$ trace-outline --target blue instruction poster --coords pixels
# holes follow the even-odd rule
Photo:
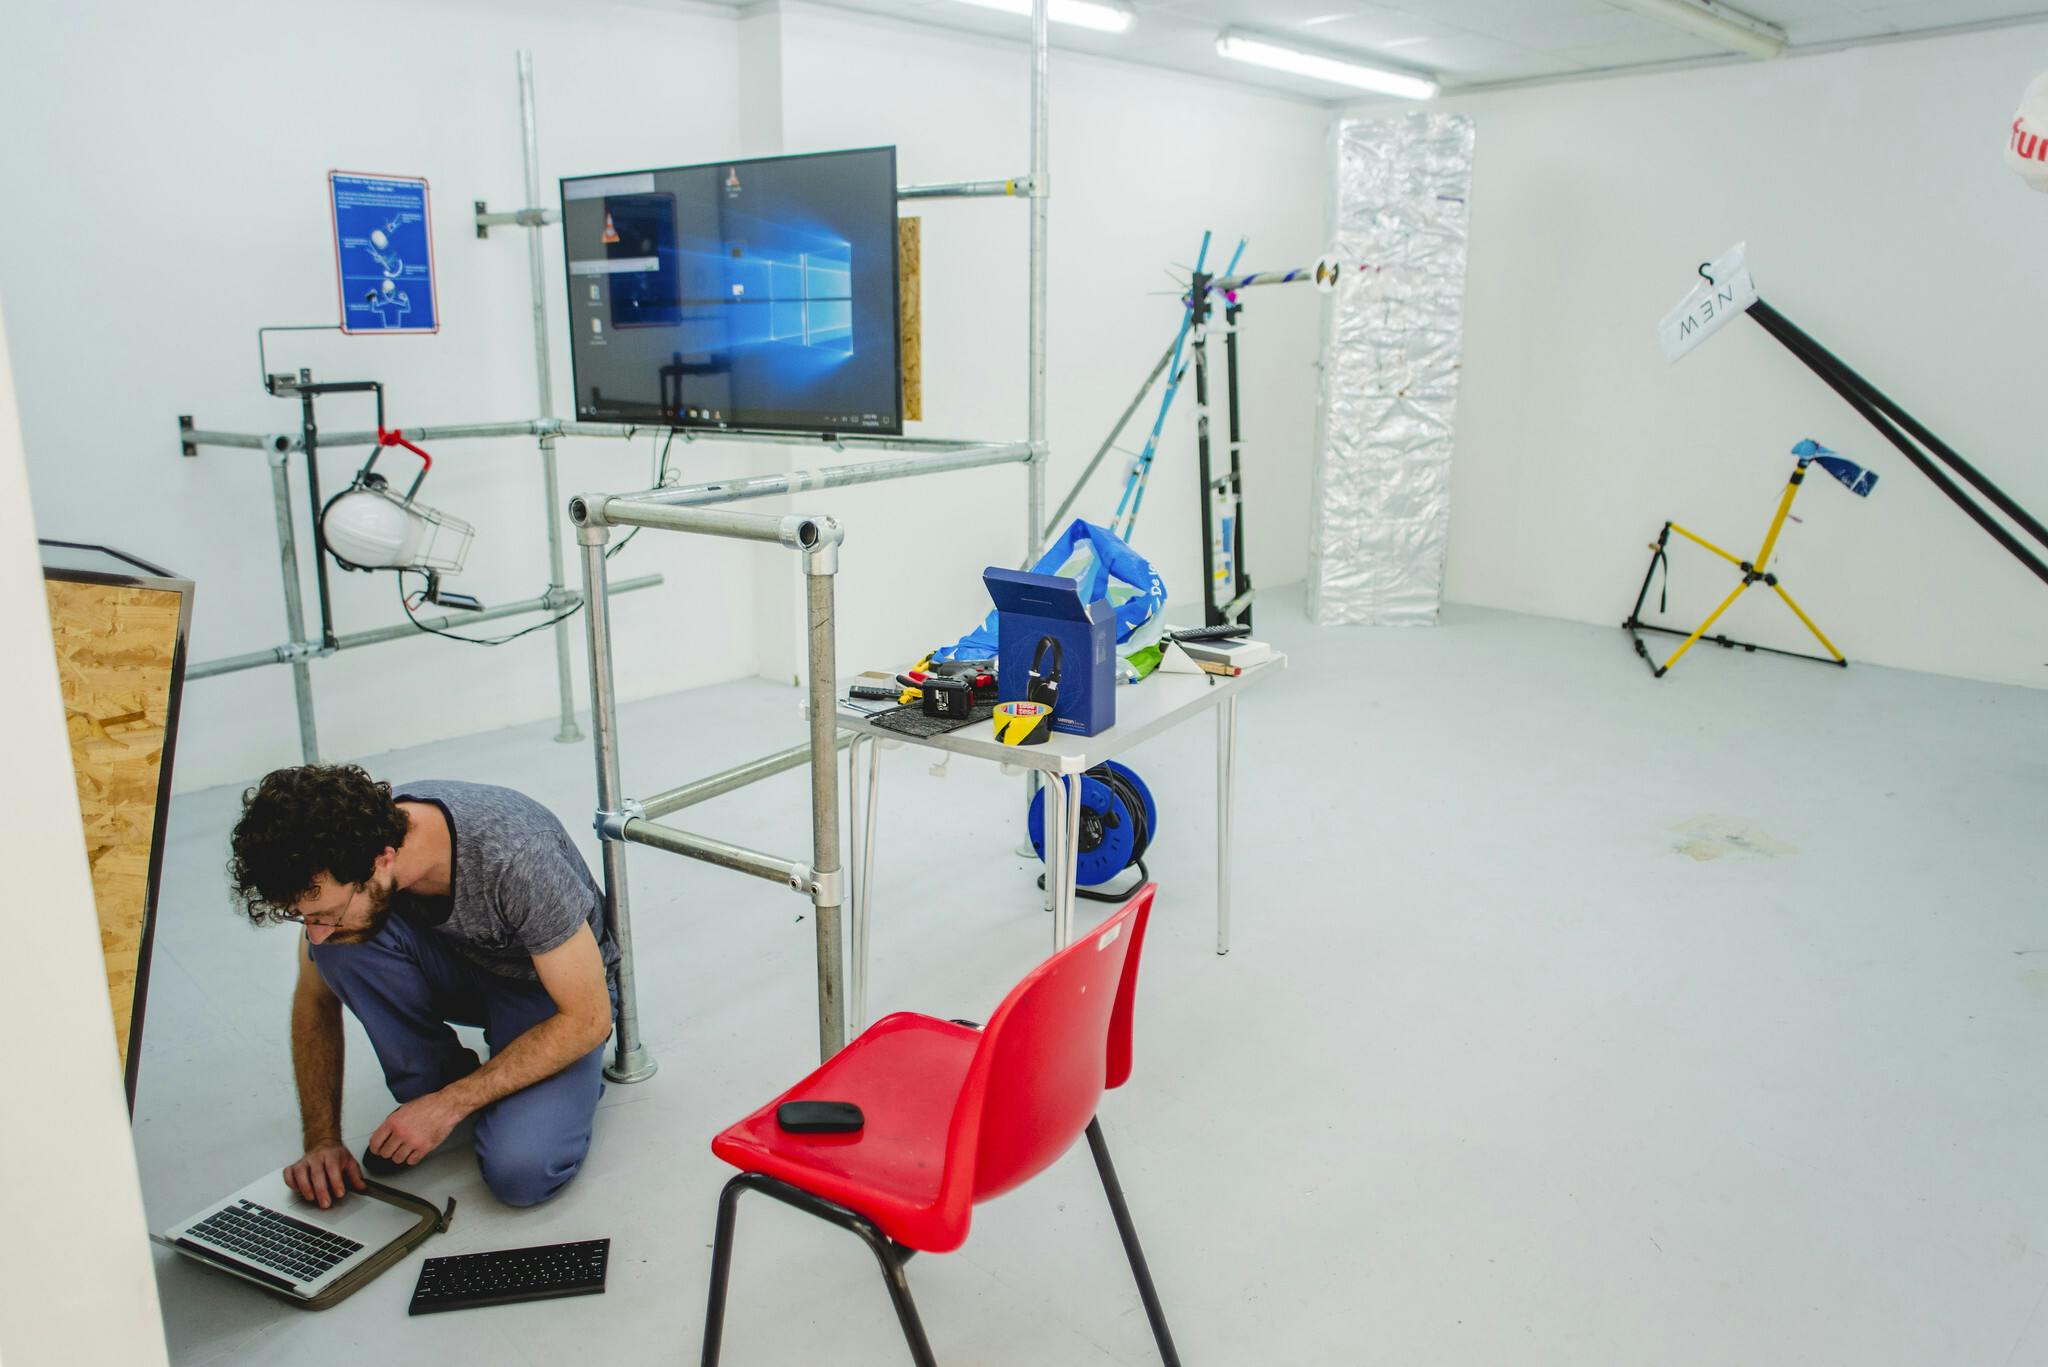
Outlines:
[[[330,197],[341,310],[340,326],[344,333],[413,333],[438,331],[428,184],[424,178],[372,175],[329,171]]]

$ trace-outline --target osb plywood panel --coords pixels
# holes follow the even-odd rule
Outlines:
[[[125,1062],[147,906],[149,866],[180,612],[180,595],[171,591],[46,579],[46,590],[97,910],[119,1056]]]
[[[921,365],[921,218],[899,218],[900,317],[902,344],[903,415],[906,421],[922,421]]]

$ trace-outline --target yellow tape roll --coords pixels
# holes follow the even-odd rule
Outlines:
[[[1043,743],[1049,736],[1054,708],[1041,703],[1018,701],[998,704],[993,715],[995,738],[1004,745],[1033,745]]]

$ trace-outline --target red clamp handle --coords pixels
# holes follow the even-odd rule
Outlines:
[[[394,445],[401,446],[418,456],[423,462],[423,474],[432,467],[432,458],[430,454],[403,436],[402,429],[387,429],[381,427],[377,429],[379,444],[386,447]]]
[[[422,462],[422,470],[407,493],[406,502],[410,503],[431,467],[433,460],[430,454],[403,436],[402,429],[385,429],[381,425],[376,429],[379,447],[401,446],[419,457]]]

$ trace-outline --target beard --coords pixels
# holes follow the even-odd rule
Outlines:
[[[391,913],[391,905],[395,884],[395,879],[392,883],[380,884],[373,882],[365,886],[365,900],[368,908],[366,920],[362,926],[335,931],[327,937],[326,944],[352,945],[364,943],[372,939],[380,932]]]

